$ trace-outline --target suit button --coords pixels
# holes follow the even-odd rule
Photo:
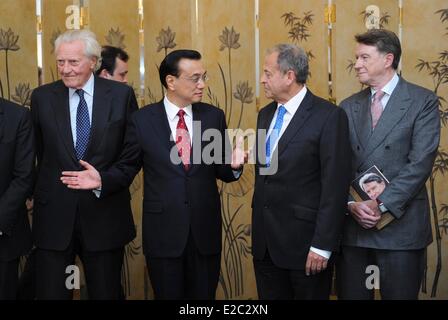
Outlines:
[[[269,209],[269,205],[265,204],[264,207],[265,209]]]
[[[264,182],[264,184],[267,184],[265,185],[269,184],[269,180],[266,178]]]
[[[361,170],[357,170],[357,173],[360,174],[361,172]]]
[[[189,202],[187,200],[183,202],[185,203],[184,204],[188,206]]]
[[[390,149],[390,146],[385,146],[385,149],[388,150]]]
[[[357,148],[358,152],[360,150],[360,146],[358,144]]]

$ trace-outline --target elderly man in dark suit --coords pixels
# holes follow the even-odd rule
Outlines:
[[[432,241],[428,199],[425,183],[431,172],[440,139],[440,123],[437,97],[433,92],[408,82],[397,75],[401,51],[399,39],[393,32],[385,30],[371,30],[355,37],[357,42],[355,70],[361,83],[369,87],[341,102],[341,106],[346,112],[349,119],[351,147],[353,152],[352,163],[352,179],[375,164],[390,182],[375,200],[359,202],[350,201],[348,205],[349,214],[346,218],[343,241],[343,249],[337,269],[338,295],[340,299],[373,299],[375,293],[366,286],[367,266],[374,265],[378,267],[380,292],[383,299],[417,299],[424,268],[425,249]],[[376,226],[385,212],[390,213],[395,219],[379,231]]]
[[[296,45],[280,44],[268,50],[261,79],[267,98],[275,100],[260,111],[257,122],[257,146],[264,146],[257,153],[256,175],[253,202],[253,258],[259,299],[329,299],[332,275],[332,254],[338,247],[341,234],[350,176],[350,149],[347,118],[344,111],[329,102],[314,95],[305,85],[308,74],[308,59],[306,53]]]
[[[11,300],[16,298],[18,282],[18,267],[19,257],[28,253],[31,246],[31,234],[25,202],[31,191],[32,183],[32,172],[34,164],[34,139],[29,111],[25,108],[0,98],[0,300]]]
[[[98,171],[91,167],[81,172],[65,172],[61,180],[73,189],[93,189],[101,186],[101,196],[107,196],[128,187],[136,173],[143,165],[144,177],[143,223],[143,246],[149,273],[156,299],[214,299],[218,283],[221,257],[222,229],[220,202],[216,179],[228,182],[235,181],[240,175],[245,156],[241,148],[229,152],[226,130],[225,116],[222,110],[201,101],[207,77],[199,52],[192,50],[175,50],[166,56],[160,65],[159,72],[161,82],[166,89],[166,96],[161,102],[146,106],[133,115],[127,132],[125,149],[116,165],[108,170]],[[210,134],[211,140],[205,137]],[[127,174],[133,169],[133,174]]]
[[[61,80],[40,87],[34,90],[31,100],[31,107],[37,146],[37,179],[34,191],[33,234],[36,247],[36,293],[38,299],[70,299],[72,295],[72,286],[67,286],[67,278],[71,269],[66,267],[74,264],[75,256],[79,255],[84,266],[89,298],[94,299],[118,299],[120,295],[121,269],[125,245],[135,237],[135,229],[130,204],[130,194],[126,188],[107,197],[100,197],[101,190],[85,191],[68,189],[60,180],[61,172],[65,170],[79,170],[89,163],[103,170],[109,168],[118,158],[123,148],[126,125],[131,113],[138,109],[134,93],[130,87],[120,83],[95,77],[93,73],[99,62],[101,48],[92,32],[85,30],[73,30],[60,35],[55,42],[55,52]]]

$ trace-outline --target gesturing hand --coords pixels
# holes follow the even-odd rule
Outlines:
[[[244,139],[241,135],[238,139],[237,144],[232,153],[232,161],[231,166],[233,170],[240,170],[245,163],[247,163],[248,159],[248,152],[243,150],[244,140]]]
[[[63,171],[60,179],[67,187],[72,189],[89,190],[97,189],[101,187],[101,177],[98,171],[91,165],[87,162],[80,160],[80,164],[86,169],[82,171]]]

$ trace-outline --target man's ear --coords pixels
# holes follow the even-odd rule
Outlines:
[[[392,67],[393,61],[394,59],[394,55],[391,53],[387,53],[385,56],[386,67]]]
[[[102,69],[99,75],[101,77],[106,79],[110,79],[111,77],[111,76],[106,69]]]
[[[167,88],[168,89],[171,91],[174,91],[175,89],[175,85],[176,77],[172,75],[167,75],[165,79],[166,80]]]
[[[288,70],[287,73],[287,77],[290,83],[292,83],[296,82],[296,77],[294,71],[290,70]]]

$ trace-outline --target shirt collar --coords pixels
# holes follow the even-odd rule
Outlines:
[[[169,120],[172,121],[174,120],[178,113],[181,108],[178,107],[174,104],[165,96],[164,99],[164,103],[166,112]],[[191,104],[183,108],[184,112],[185,110],[186,115],[192,118],[192,106]]]
[[[382,91],[389,96],[391,96],[399,81],[399,78],[397,74],[395,73],[391,80],[380,90]],[[371,90],[372,98],[376,91],[372,87]]]
[[[287,111],[289,113],[293,115],[296,112],[304,98],[306,94],[307,90],[306,86],[304,85],[302,89],[293,97],[290,100],[284,104],[283,105]],[[282,104],[278,103],[277,109]]]
[[[92,73],[89,79],[83,87],[82,90],[83,90],[85,94],[87,94],[92,97],[93,97],[94,87],[94,77],[93,73]],[[70,98],[75,94],[77,89],[71,88],[69,88],[69,96]]]

